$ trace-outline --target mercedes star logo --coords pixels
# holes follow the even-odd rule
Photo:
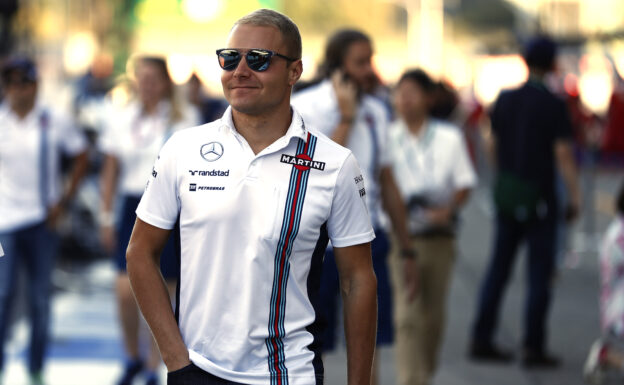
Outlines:
[[[218,142],[211,142],[203,145],[200,150],[200,153],[203,159],[209,162],[212,162],[217,160],[222,156],[224,152],[224,148],[222,144]]]

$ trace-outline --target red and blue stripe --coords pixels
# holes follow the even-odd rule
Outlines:
[[[268,363],[271,376],[271,385],[288,385],[288,370],[285,364],[285,356],[283,339],[285,335],[284,325],[286,304],[286,291],[290,268],[290,258],[294,242],[299,230],[310,170],[309,168],[304,170],[293,167],[291,172],[282,225],[279,239],[277,245],[274,264],[274,275],[270,306],[270,313],[268,329],[269,335],[265,342],[268,350]],[[299,139],[296,156],[304,154],[313,160],[317,138],[308,132],[307,140]]]

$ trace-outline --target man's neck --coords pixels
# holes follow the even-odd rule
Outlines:
[[[529,80],[535,81],[536,82],[544,82],[544,80],[549,71],[543,69],[532,67],[530,68],[529,69]]]
[[[410,132],[415,135],[418,136],[422,133],[424,126],[425,128],[426,119],[427,121],[426,115],[422,115],[414,116],[409,118],[405,120],[405,122],[409,131]]]
[[[286,134],[291,123],[292,119],[292,113],[288,105],[288,110],[284,111],[274,112],[270,115],[251,115],[242,113],[232,109],[232,118],[236,129],[246,140],[254,153],[257,154]]]
[[[17,115],[20,120],[22,120],[32,111],[34,107],[34,103],[31,104],[15,106],[11,106],[11,110]]]

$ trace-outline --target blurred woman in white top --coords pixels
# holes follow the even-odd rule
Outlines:
[[[136,98],[121,109],[111,114],[100,141],[100,149],[105,155],[101,178],[101,236],[104,247],[114,255],[118,271],[116,286],[120,319],[127,356],[127,361],[118,385],[130,385],[135,376],[145,370],[146,385],[158,384],[156,373],[161,361],[158,350],[153,341],[146,363],[139,353],[139,315],[126,272],[125,253],[136,217],[135,211],[161,147],[174,131],[199,124],[199,115],[193,107],[180,105],[174,96],[174,86],[167,69],[166,61],[159,57],[140,57],[134,60],[136,83]],[[179,274],[179,263],[177,259],[175,242],[172,235],[161,254],[161,271],[170,289],[170,293],[174,293],[176,280]],[[114,209],[115,201],[120,203],[120,209]]]
[[[395,97],[396,108],[399,119],[391,125],[389,149],[392,156],[392,167],[399,190],[408,210],[408,220],[412,247],[418,251],[417,262],[420,273],[418,296],[414,299],[405,288],[403,265],[397,252],[391,256],[391,268],[393,287],[398,379],[399,385],[422,385],[429,384],[435,372],[443,331],[446,296],[451,270],[455,256],[455,239],[458,211],[467,200],[470,190],[476,183],[476,177],[461,131],[451,124],[431,117],[432,94],[435,84],[423,70],[412,70],[404,73],[398,84]]]

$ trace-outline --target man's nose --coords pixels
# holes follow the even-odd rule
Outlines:
[[[243,56],[237,66],[234,70],[233,76],[236,77],[248,77],[250,74],[251,69],[249,68],[247,64],[246,58],[247,57]]]

